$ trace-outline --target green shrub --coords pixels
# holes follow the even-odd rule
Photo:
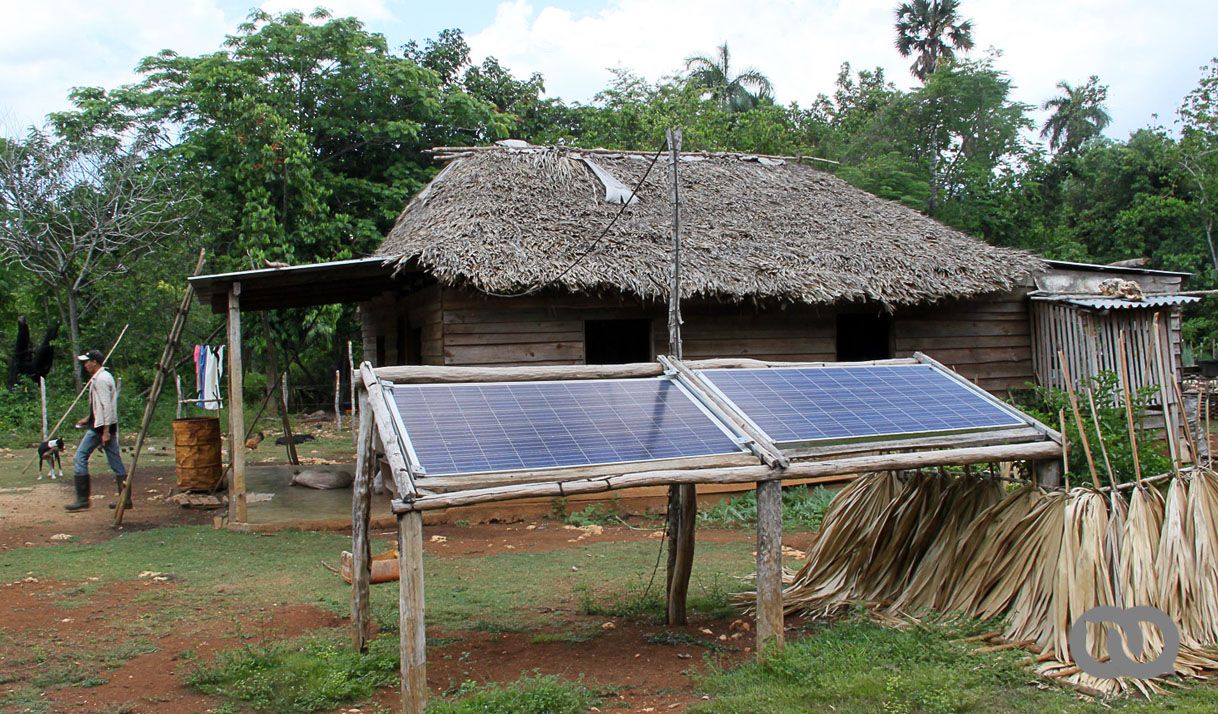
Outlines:
[[[819,528],[824,514],[836,493],[823,487],[794,486],[783,489],[783,527],[788,530],[815,530]],[[739,527],[754,525],[757,519],[756,491],[749,492],[721,501],[699,512],[698,519],[702,524]]]

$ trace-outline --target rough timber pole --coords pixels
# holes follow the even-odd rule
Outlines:
[[[229,438],[232,477],[229,485],[230,519],[240,523],[247,522],[244,443],[245,433],[243,402],[242,343],[239,298],[242,285],[235,281],[230,288],[228,295]]]
[[[757,505],[757,552],[756,603],[757,649],[759,654],[781,648],[784,643],[784,627],[782,593],[782,563],[781,558],[782,536],[782,486],[779,480],[758,482],[756,491]]]
[[[371,501],[370,485],[375,462],[372,414],[368,409],[360,409],[358,433],[356,475],[353,490],[352,521],[352,611],[353,645],[358,652],[366,652],[370,634],[369,588],[371,573],[371,547],[369,536]],[[366,400],[366,391],[361,389],[359,399]]]
[[[667,621],[669,625],[686,625],[686,598],[694,554],[696,511],[696,486],[687,484],[669,486],[668,513],[667,607]],[[680,213],[678,173],[678,165],[682,136],[680,129],[668,129],[667,137],[671,166],[671,195],[673,210],[673,245],[668,318],[670,354],[680,360],[683,355],[680,327],[681,257]]]
[[[398,541],[400,581],[399,606],[401,689],[402,711],[411,714],[423,714],[426,707],[427,696],[424,611],[422,512],[417,511],[398,515]]]

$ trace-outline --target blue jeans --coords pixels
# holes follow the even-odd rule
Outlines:
[[[103,446],[101,440],[101,433],[99,429],[88,428],[85,431],[74,458],[74,465],[75,473],[79,475],[89,475],[88,461],[94,450],[101,446],[105,453],[110,468],[118,477],[126,477],[125,467],[121,459],[118,442],[117,429],[111,432],[111,437],[108,443]]]

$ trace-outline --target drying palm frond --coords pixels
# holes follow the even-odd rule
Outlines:
[[[1003,497],[1002,483],[994,479],[974,479],[967,476],[953,480],[946,490],[938,511],[932,519],[942,524],[904,592],[893,603],[893,611],[911,611],[943,608],[951,595],[956,591],[968,563],[957,556],[958,548],[970,526],[983,512],[1000,502]]]
[[[1062,630],[1067,610],[1059,576],[1068,496],[1060,491],[1042,494],[1025,517],[1016,524],[1010,536],[1012,543],[1008,550],[990,563],[990,577],[994,585],[972,614],[985,618],[1008,615],[1007,639],[1035,640],[1037,649],[1043,650],[1056,645],[1057,633]]]
[[[1187,517],[1188,511],[1187,484],[1182,478],[1172,478],[1167,494],[1164,518],[1156,561],[1156,574],[1159,590],[1158,605],[1173,621],[1181,625],[1181,642],[1189,646],[1197,646],[1201,643],[1193,635],[1193,630],[1190,625],[1195,596],[1191,574],[1194,569],[1193,542],[1188,532]]]
[[[1108,521],[1107,528],[1104,538],[1104,556],[1107,563],[1110,577],[1110,588],[1113,595],[1113,604],[1119,607],[1124,607],[1123,588],[1120,582],[1123,544],[1128,517],[1128,504],[1115,488],[1108,493]]]
[[[1193,639],[1205,645],[1218,645],[1218,479],[1212,471],[1197,468],[1189,481],[1187,499],[1187,532],[1191,534],[1193,548],[1192,591],[1194,595],[1193,608],[1188,624]]]
[[[1025,486],[1009,493],[1001,501],[980,513],[966,529],[955,552],[957,572],[954,585],[945,586],[941,597],[937,599],[937,607],[973,615],[978,604],[992,588],[997,574],[991,572],[990,564],[1003,553],[1017,546],[1018,539],[1017,526],[1046,494],[1036,488]]]
[[[1068,625],[1072,625],[1088,611],[1096,607],[1113,605],[1114,597],[1105,544],[1109,516],[1104,496],[1093,491],[1077,489],[1071,495],[1067,506],[1060,572],[1065,574],[1068,603]],[[1100,622],[1088,625],[1088,648],[1094,657],[1099,658],[1107,653],[1106,629]],[[1061,643],[1068,636],[1068,629],[1058,633],[1057,652],[1062,655]]]
[[[900,594],[943,523],[935,518],[944,499],[946,479],[940,476],[917,473],[907,477],[899,494],[889,505],[873,525],[876,535],[870,538],[871,548],[856,586],[859,599],[876,604],[887,602]]]
[[[1141,485],[1133,489],[1121,541],[1117,577],[1120,602],[1123,607],[1159,606],[1159,593],[1156,564],[1165,506],[1162,495],[1153,488]],[[1156,628],[1144,623],[1141,627],[1145,651],[1149,656],[1139,658],[1147,662],[1163,650],[1162,634]]]
[[[809,549],[806,563],[795,576],[792,584],[783,590],[784,609],[787,613],[802,611],[814,616],[827,616],[837,613],[856,598],[855,583],[877,531],[874,527],[880,516],[897,495],[899,486],[897,477],[889,472],[863,475],[838,493],[824,516],[815,542]]]

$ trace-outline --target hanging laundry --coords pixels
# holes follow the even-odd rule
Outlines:
[[[195,350],[196,376],[196,385],[198,392],[198,407],[210,410],[220,410],[223,406],[223,399],[220,383],[223,373],[223,366],[224,346],[213,347],[206,345],[196,345]]]

